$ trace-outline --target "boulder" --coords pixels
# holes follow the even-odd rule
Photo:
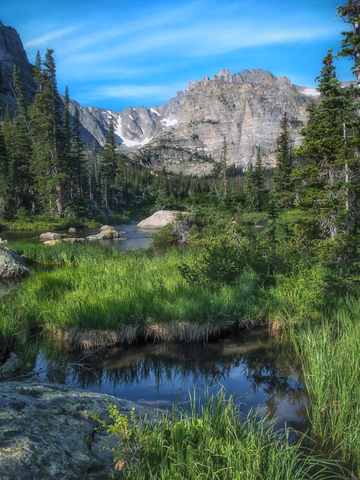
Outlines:
[[[62,239],[68,237],[68,235],[67,234],[63,234],[48,232],[44,233],[42,233],[39,238],[44,241],[51,240],[55,240]]]
[[[0,278],[12,278],[21,277],[26,275],[31,274],[31,270],[27,266],[24,260],[18,255],[13,251],[6,247],[0,247]]]
[[[113,226],[107,225],[103,225],[102,227],[101,225],[100,231],[112,230],[116,231],[116,230]]]
[[[69,229],[69,233],[75,233],[77,229],[73,227],[70,227]]]
[[[106,229],[101,231],[99,234],[93,235],[86,237],[89,240],[99,240],[114,239],[119,238],[119,232],[115,229],[113,227],[109,227],[112,229]]]
[[[153,214],[153,215],[142,221],[137,225],[138,228],[149,229],[157,229],[165,226],[170,223],[172,223],[175,219],[177,214],[181,213],[177,211],[162,210]]]
[[[114,472],[114,455],[111,449],[117,446],[118,439],[95,429],[100,424],[94,420],[91,415],[96,414],[110,424],[107,404],[102,394],[89,392],[62,385],[37,381],[29,382],[5,382],[1,383],[0,408],[0,478],[23,480],[36,479],[86,479],[109,478]],[[146,415],[149,421],[156,420],[156,410],[129,401],[106,395],[119,409],[120,413],[130,416],[131,409],[135,407],[135,414],[141,418]],[[102,448],[109,444],[109,448]]]
[[[1,237],[0,239],[0,244],[6,244],[7,242],[7,241],[5,238],[4,241]]]
[[[114,229],[112,230],[104,230],[99,233],[99,237],[102,239],[108,239],[119,238],[119,232]]]

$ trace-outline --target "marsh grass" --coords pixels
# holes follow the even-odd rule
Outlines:
[[[160,417],[156,423],[144,423],[136,418],[136,411],[132,412],[130,421],[126,415],[121,415],[113,404],[109,404],[110,415],[115,423],[109,426],[103,423],[103,427],[112,435],[119,436],[119,447],[114,449],[116,468],[123,479],[163,480],[184,479],[195,480],[199,479],[218,480],[229,479],[238,480],[282,480],[343,478],[339,476],[333,477],[330,469],[331,463],[322,462],[308,454],[304,456],[299,443],[290,443],[288,429],[283,432],[274,432],[274,423],[268,424],[268,418],[259,419],[256,414],[250,413],[245,419],[241,416],[239,407],[235,405],[232,396],[226,401],[224,392],[220,391],[216,396],[208,397],[202,407],[198,406],[195,397],[190,395],[191,410],[188,412],[174,408],[172,413]]]
[[[309,322],[305,323],[298,328],[290,327],[290,333],[302,361],[306,386],[309,394],[310,404],[310,419],[314,436],[322,447],[327,450],[335,449],[339,457],[353,466],[359,475],[360,469],[360,409],[359,405],[360,393],[360,306],[359,302],[353,300],[344,302],[339,307],[336,315],[332,322],[325,318],[319,325],[314,325]]]
[[[102,341],[113,342],[115,338],[128,340],[136,338],[128,332],[165,339],[204,340],[242,318],[245,312],[248,293],[248,284],[234,286],[224,285],[215,290],[209,287],[199,286],[194,288],[186,283],[180,274],[178,266],[183,260],[197,254],[195,250],[170,249],[163,257],[154,258],[151,252],[124,252],[100,246],[59,244],[52,246],[26,241],[10,244],[18,254],[24,254],[39,263],[48,265],[57,264],[59,268],[37,273],[20,284],[16,291],[16,296],[11,294],[0,303],[1,325],[3,336],[13,334],[39,326],[63,341],[67,339],[75,346],[98,346]],[[104,335],[105,331],[114,332],[110,335]]]

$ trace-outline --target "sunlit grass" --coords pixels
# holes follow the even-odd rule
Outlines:
[[[214,480],[284,480],[327,479],[332,478],[330,468],[331,462],[320,461],[311,456],[311,452],[306,456],[302,453],[300,443],[290,443],[288,435],[289,431],[274,433],[273,424],[266,426],[267,418],[260,419],[253,413],[242,419],[240,413],[239,407],[234,404],[232,397],[226,401],[222,391],[207,399],[203,407],[198,408],[195,397],[191,398],[191,412],[174,409],[172,413],[161,417],[154,424],[144,423],[136,419],[136,409],[130,422],[125,415],[120,415],[114,404],[109,405],[110,415],[116,423],[107,428],[110,433],[119,437],[119,447],[114,451],[117,471],[121,471],[121,478],[151,480],[149,479],[166,480],[170,479],[197,480],[203,479]]]

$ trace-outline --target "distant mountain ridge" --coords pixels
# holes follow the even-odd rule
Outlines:
[[[210,80],[208,76],[200,81],[190,81],[184,91],[179,92],[166,103],[149,108],[141,106],[135,108],[129,107],[120,112],[94,107],[83,107],[74,100],[70,100],[70,112],[74,115],[75,107],[79,108],[83,138],[90,146],[94,139],[103,147],[111,120],[114,124],[118,149],[138,163],[155,166],[166,165],[168,170],[199,175],[210,173],[215,162],[219,160],[225,135],[228,147],[228,163],[246,167],[254,160],[256,146],[260,145],[267,165],[274,166],[275,161],[276,139],[279,133],[281,119],[285,110],[291,123],[294,145],[299,145],[301,141],[298,131],[307,121],[306,108],[313,102],[319,99],[319,91],[294,85],[285,77],[276,77],[269,72],[259,69],[232,74],[229,70],[223,69]],[[35,92],[35,84],[32,77],[32,66],[28,61],[19,34],[11,27],[6,27],[0,22],[0,105],[3,115],[7,104],[14,111],[16,103],[10,86],[14,65],[19,67],[28,99],[32,102]]]

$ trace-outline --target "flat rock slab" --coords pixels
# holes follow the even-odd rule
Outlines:
[[[6,247],[0,245],[0,279],[5,279],[16,278],[31,274],[31,270],[27,266],[24,260],[17,254],[13,251]]]
[[[104,447],[109,444],[112,449],[119,441],[114,437],[110,438],[106,432],[94,430],[99,424],[90,417],[97,412],[100,418],[109,423],[107,404],[101,394],[84,391],[57,384],[34,381],[30,382],[0,382],[0,480],[39,480],[56,479],[69,480],[94,478],[95,479],[107,479],[114,471],[113,451]],[[140,418],[146,416],[151,421],[155,420],[157,411],[136,403],[110,396],[105,396],[119,408],[120,413],[128,415],[133,407]]]
[[[162,210],[155,213],[153,215],[142,221],[137,225],[138,228],[151,229],[155,229],[163,227],[175,220],[176,215],[181,212],[175,211]]]

